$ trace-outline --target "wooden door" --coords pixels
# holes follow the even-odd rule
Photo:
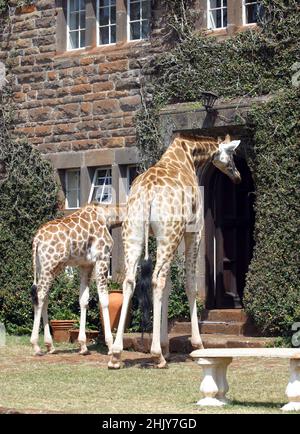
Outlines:
[[[210,177],[210,181],[205,190],[206,210],[205,214],[206,234],[206,242],[207,308],[241,308],[246,275],[252,255],[253,243],[254,211],[253,212],[254,188],[250,172],[244,159],[235,158],[235,162],[242,176],[242,182],[236,186],[228,178],[215,168]]]

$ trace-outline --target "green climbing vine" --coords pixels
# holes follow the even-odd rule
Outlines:
[[[178,42],[172,50],[157,56],[144,66],[143,73],[146,78],[143,82],[142,93],[144,104],[136,119],[138,142],[141,160],[141,169],[145,169],[158,160],[164,149],[159,124],[159,112],[166,104],[193,101],[199,103],[201,90],[215,91],[223,100],[267,95],[272,97],[268,103],[252,107],[246,126],[253,131],[254,150],[247,156],[256,187],[255,249],[247,278],[244,300],[246,310],[265,334],[291,335],[291,323],[300,320],[299,302],[300,298],[298,264],[299,239],[300,229],[296,213],[299,209],[299,119],[300,85],[295,78],[295,71],[300,68],[300,6],[297,0],[261,0],[264,12],[258,26],[237,34],[223,41],[196,31],[190,27],[192,21],[188,19],[186,13],[192,9],[193,1],[172,1],[171,27],[178,35]]]

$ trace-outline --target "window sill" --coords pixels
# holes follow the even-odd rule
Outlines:
[[[110,53],[118,51],[127,50],[133,48],[143,48],[151,45],[149,38],[144,40],[128,41],[124,41],[113,44],[98,46],[89,46],[81,49],[77,49],[68,51],[58,52],[56,53],[55,58],[61,58],[76,57],[79,55],[92,55],[102,53]]]
[[[220,38],[229,37],[240,32],[242,32],[246,31],[250,29],[256,30],[259,29],[259,28],[256,23],[252,23],[248,24],[244,24],[239,26],[234,24],[229,25],[225,28],[219,29],[206,29],[204,30],[204,34],[209,37],[210,36],[217,37],[215,38]]]

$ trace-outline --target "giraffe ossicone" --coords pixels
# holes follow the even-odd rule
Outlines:
[[[55,351],[48,321],[48,295],[51,284],[56,276],[67,266],[78,266],[80,270],[80,293],[79,297],[80,309],[80,326],[78,340],[81,346],[80,354],[87,354],[85,326],[86,322],[86,314],[89,298],[89,284],[94,272],[100,304],[103,312],[105,340],[110,352],[113,340],[110,325],[108,306],[107,277],[111,252],[113,245],[113,241],[109,231],[110,227],[121,222],[124,216],[124,207],[92,203],[87,205],[71,214],[60,219],[53,220],[41,226],[38,230],[33,241],[33,260],[34,282],[32,288],[32,299],[34,306],[34,321],[31,339],[35,355],[42,355],[38,342],[40,322],[42,316],[44,327],[44,341],[48,352],[54,353]]]
[[[145,248],[145,259],[141,264],[141,274],[143,278],[139,283],[139,293],[143,293],[144,307],[148,312],[149,298],[146,291],[152,286],[153,294],[153,336],[151,348],[151,353],[157,360],[157,365],[160,369],[166,366],[166,356],[169,348],[168,333],[168,311],[169,285],[166,285],[169,274],[171,262],[182,239],[185,243],[185,286],[190,308],[192,336],[191,343],[196,348],[203,348],[199,329],[196,302],[197,287],[196,282],[196,269],[197,259],[203,226],[202,211],[203,206],[198,184],[197,171],[209,161],[235,182],[240,182],[241,177],[234,163],[232,150],[236,148],[239,143],[231,141],[230,136],[226,136],[225,141],[228,146],[220,150],[218,138],[196,136],[178,133],[174,135],[172,143],[157,163],[135,179],[130,192],[127,204],[127,213],[122,226],[125,261],[125,278],[123,284],[123,303],[116,337],[112,347],[112,353],[108,367],[118,369],[121,364],[121,353],[123,349],[123,337],[128,308],[135,288],[138,264]],[[148,255],[148,240],[150,231],[155,236],[157,245],[156,262],[152,276]],[[191,225],[198,229],[194,231],[187,230]]]

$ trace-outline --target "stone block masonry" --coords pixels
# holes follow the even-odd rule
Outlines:
[[[141,105],[140,86],[140,68],[149,56],[163,49],[161,44],[153,44],[148,41],[121,42],[111,46],[91,47],[76,51],[59,53],[57,39],[58,14],[62,9],[55,0],[43,0],[35,2],[35,7],[24,13],[20,10],[11,15],[10,30],[7,26],[0,36],[1,51],[0,60],[6,62],[14,78],[13,90],[17,116],[15,132],[24,134],[43,153],[49,153],[103,148],[130,147],[135,145],[135,137],[134,118]]]

